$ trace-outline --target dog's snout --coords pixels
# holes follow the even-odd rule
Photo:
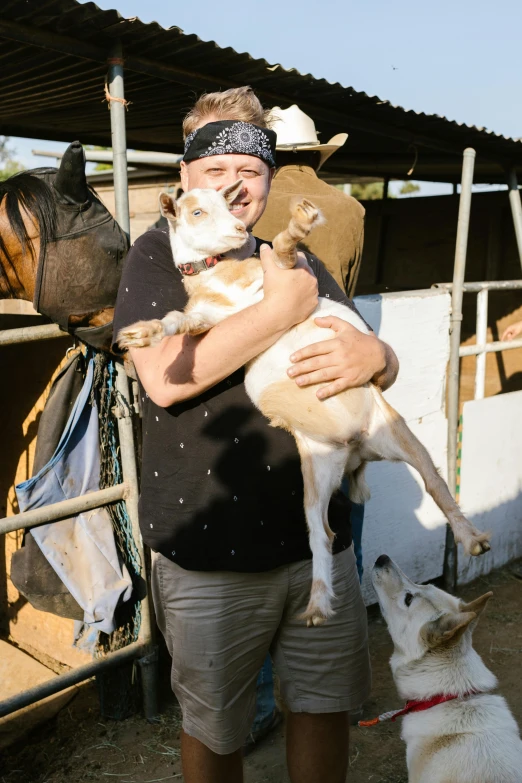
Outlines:
[[[389,564],[390,562],[390,557],[385,554],[381,554],[377,559],[375,563],[375,566],[379,568],[383,567]]]

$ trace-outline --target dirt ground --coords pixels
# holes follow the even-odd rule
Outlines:
[[[162,781],[182,781],[179,753],[180,713],[173,701],[167,702],[158,724],[149,724],[139,715],[123,721],[101,719],[97,689],[92,682],[82,687],[73,702],[54,719],[5,752],[0,759],[0,783],[88,783],[95,781],[122,783],[158,783]],[[475,634],[474,646],[499,679],[499,690],[507,699],[518,721],[522,725],[522,680],[520,669],[522,646],[522,560],[462,588],[458,593],[467,600],[492,589],[494,596]],[[349,783],[407,783],[404,746],[400,738],[400,724],[387,723],[370,729],[353,728],[351,733]],[[400,706],[388,665],[392,648],[385,626],[375,607],[369,610],[370,640],[374,681],[372,698],[365,706],[365,718]],[[287,783],[284,753],[284,725],[254,750],[245,761],[245,783]]]

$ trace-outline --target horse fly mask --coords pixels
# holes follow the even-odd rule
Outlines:
[[[87,183],[85,175],[85,158],[83,148],[79,142],[73,142],[64,153],[59,169],[39,169],[33,174],[47,183],[56,205],[56,222],[54,235],[44,248],[41,244],[34,298],[34,306],[36,310],[50,318],[65,330],[74,334],[81,340],[98,349],[111,344],[112,322],[98,327],[88,326],[89,316],[115,305],[123,262],[129,247],[128,238]]]

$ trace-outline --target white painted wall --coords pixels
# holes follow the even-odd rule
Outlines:
[[[479,400],[465,402],[463,410],[463,417],[460,504],[465,514],[480,528],[492,532],[491,552],[480,558],[459,557],[459,581],[465,583],[522,555],[522,390]]]
[[[360,312],[380,338],[392,345],[400,361],[399,377],[394,385],[384,396],[404,417],[413,431],[426,447],[444,477],[447,471],[447,422],[444,414],[446,369],[449,358],[449,325],[450,299],[449,294],[433,289],[410,292],[402,292],[356,298],[355,302]],[[365,571],[362,588],[366,604],[374,603],[376,599],[370,580],[370,569],[379,554],[385,553],[391,556],[413,580],[421,582],[437,577],[442,573],[446,520],[426,492],[418,474],[403,463],[372,463],[367,470],[372,496],[366,507],[363,534],[363,554]]]

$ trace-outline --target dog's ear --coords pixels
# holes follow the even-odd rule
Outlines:
[[[485,608],[489,600],[493,596],[493,592],[490,591],[485,594],[467,604],[462,604],[460,610],[462,612],[474,612],[477,616],[477,620]]]
[[[233,184],[227,187],[220,191],[221,194],[229,205],[233,202],[241,190],[243,182],[243,180],[239,179]]]
[[[175,221],[179,216],[179,208],[175,199],[171,198],[173,197],[167,193],[163,192],[159,195],[159,199],[161,214],[171,222]]]
[[[472,621],[476,619],[477,615],[475,612],[461,612],[453,614],[444,614],[436,620],[426,623],[421,630],[421,636],[424,640],[429,648],[431,649],[445,645],[454,644],[460,639]]]

